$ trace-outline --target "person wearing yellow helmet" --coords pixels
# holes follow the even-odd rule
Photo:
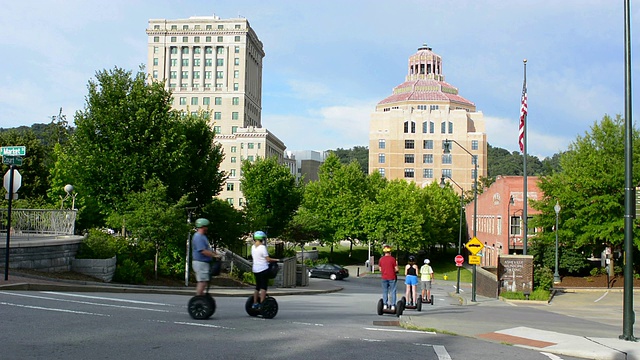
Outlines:
[[[391,247],[388,245],[384,245],[383,250],[384,256],[379,261],[379,267],[381,272],[383,299],[383,309],[388,309],[395,310],[395,306],[397,298],[397,279],[398,265],[396,259],[391,254]],[[389,292],[391,292],[391,301],[389,304]]]

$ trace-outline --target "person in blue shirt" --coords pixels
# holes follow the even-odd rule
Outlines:
[[[200,218],[195,221],[196,232],[192,238],[192,267],[195,273],[197,283],[196,290],[196,295],[203,295],[205,290],[206,284],[210,281],[211,273],[211,262],[214,257],[220,257],[212,249],[206,235],[210,221],[204,218]]]

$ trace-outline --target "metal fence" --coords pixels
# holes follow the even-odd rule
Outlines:
[[[75,222],[77,210],[30,209],[12,209],[11,216],[11,234],[19,236],[23,234],[28,235],[73,235],[75,228]],[[6,233],[8,221],[7,217],[8,213],[8,209],[0,209],[0,231]]]

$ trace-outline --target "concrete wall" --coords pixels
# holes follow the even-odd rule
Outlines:
[[[34,269],[47,272],[59,272],[71,270],[71,262],[74,258],[83,239],[83,236],[68,235],[70,236],[46,237],[26,240],[19,237],[14,239],[10,239],[9,264],[10,269]],[[5,268],[6,250],[6,241],[2,241],[0,245],[0,265],[3,270]]]

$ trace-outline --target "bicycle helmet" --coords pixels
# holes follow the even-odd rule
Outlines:
[[[415,263],[416,259],[415,256],[411,255],[410,255],[408,259],[410,261],[408,262]]]
[[[204,218],[200,218],[195,221],[195,227],[198,228],[204,227],[208,227],[210,223],[209,220],[208,220]]]
[[[266,233],[265,233],[262,231],[257,231],[253,234],[254,240],[264,241],[267,237]]]
[[[429,264],[430,262],[430,260],[429,259],[425,259],[424,262],[425,264]]]

